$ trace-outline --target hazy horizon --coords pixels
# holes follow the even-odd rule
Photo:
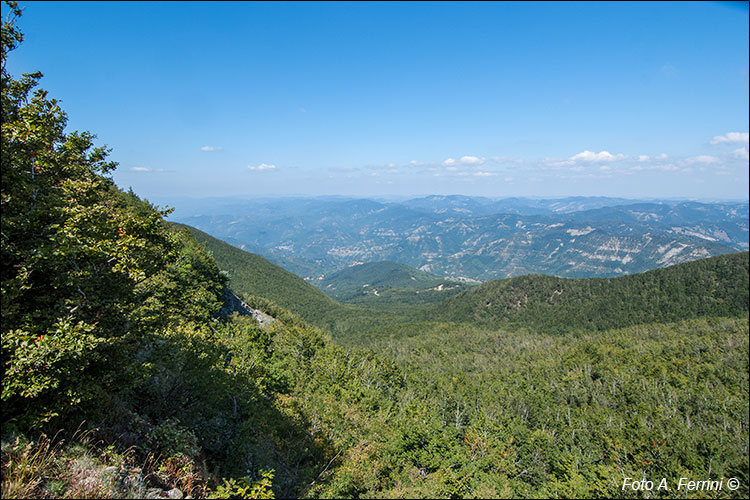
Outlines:
[[[750,202],[749,198],[714,198],[706,197],[702,198],[670,197],[641,197],[637,198],[621,197],[565,195],[561,196],[490,196],[468,195],[458,193],[446,194],[426,193],[422,194],[392,195],[364,195],[320,194],[316,195],[301,193],[289,193],[287,194],[238,195],[214,196],[187,195],[167,196],[159,195],[152,197],[145,197],[148,201],[162,207],[167,206],[178,209],[181,202],[245,201],[284,200],[303,200],[307,199],[332,200],[338,199],[345,200],[369,200],[387,203],[398,203],[406,201],[432,197],[452,197],[479,198],[494,201],[500,201],[510,199],[523,199],[541,201],[573,199],[590,199],[594,198],[615,199],[636,203],[643,202],[669,202],[673,203],[686,202],[693,202],[709,204],[717,203],[741,204]]]

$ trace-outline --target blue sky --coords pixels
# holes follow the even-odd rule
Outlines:
[[[113,176],[118,184],[148,198],[168,201],[169,197],[277,194],[405,195],[454,194],[493,196],[541,196],[598,195],[638,198],[748,199],[748,3],[634,3],[459,3],[19,2],[26,9],[18,24],[26,36],[23,45],[9,56],[8,69],[15,76],[40,69],[45,75],[41,84],[69,115],[69,130],[90,130],[112,149],[112,158],[121,164]]]

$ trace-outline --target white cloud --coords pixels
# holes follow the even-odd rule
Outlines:
[[[172,172],[174,171],[170,171],[163,169],[165,168],[154,168],[148,167],[136,166],[130,168],[129,171],[134,172],[154,172],[159,173],[168,172]]]
[[[204,146],[199,149],[202,151],[208,152],[217,151],[221,151],[224,149],[220,146]]]
[[[484,177],[495,176],[498,174],[497,173],[481,171],[477,172],[476,172],[472,175],[479,177]]]
[[[485,162],[485,158],[484,157],[480,158],[475,156],[462,156],[459,161],[461,164],[468,165],[480,165],[484,163]]]
[[[638,157],[638,161],[640,162],[644,162],[649,161],[650,157],[647,155],[639,155]]]
[[[270,164],[261,163],[260,165],[256,166],[247,166],[248,170],[253,171],[264,171],[273,170],[277,168],[276,165]]]
[[[709,142],[714,145],[721,144],[748,144],[750,141],[750,133],[746,132],[730,132],[722,136],[716,136]]]
[[[611,161],[620,160],[626,158],[626,155],[620,154],[613,155],[607,151],[601,151],[598,153],[586,150],[571,157],[570,156],[570,160],[574,162],[582,161],[587,162],[594,162]]]
[[[421,166],[425,163],[417,160],[411,160],[409,163],[414,166]]]
[[[555,168],[569,166],[572,170],[579,171],[584,169],[579,165],[582,163],[597,163],[617,161],[622,160],[627,158],[627,155],[621,154],[612,154],[607,151],[594,152],[587,150],[574,155],[565,160],[553,160],[549,159],[544,162],[548,165]]]
[[[668,155],[664,153],[662,153],[656,157],[658,158],[656,159],[661,159],[661,160],[669,158],[668,157]]]
[[[485,162],[485,158],[476,156],[466,155],[457,160],[453,158],[447,158],[443,163],[444,166],[453,166],[458,164],[463,165],[481,165]]]

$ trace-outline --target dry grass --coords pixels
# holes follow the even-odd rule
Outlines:
[[[1,498],[142,498],[148,487],[157,487],[164,490],[179,488],[184,494],[196,498],[206,498],[206,485],[201,470],[194,459],[180,455],[166,458],[150,454],[141,460],[141,465],[133,448],[121,452],[94,440],[91,433],[77,433],[68,442],[43,435],[35,441],[30,441],[21,436],[15,436],[2,442],[1,480],[2,484]]]
[[[1,493],[2,498],[39,498],[48,496],[42,494],[41,485],[52,480],[56,475],[56,456],[59,452],[60,443],[53,445],[51,440],[44,435],[36,442],[27,442],[18,437],[11,443],[2,442]]]

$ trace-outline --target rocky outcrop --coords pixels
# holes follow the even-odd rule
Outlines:
[[[273,317],[257,309],[253,309],[245,303],[233,292],[228,288],[224,288],[224,304],[220,312],[221,317],[226,317],[234,313],[253,317],[261,327],[266,327],[276,320]]]

